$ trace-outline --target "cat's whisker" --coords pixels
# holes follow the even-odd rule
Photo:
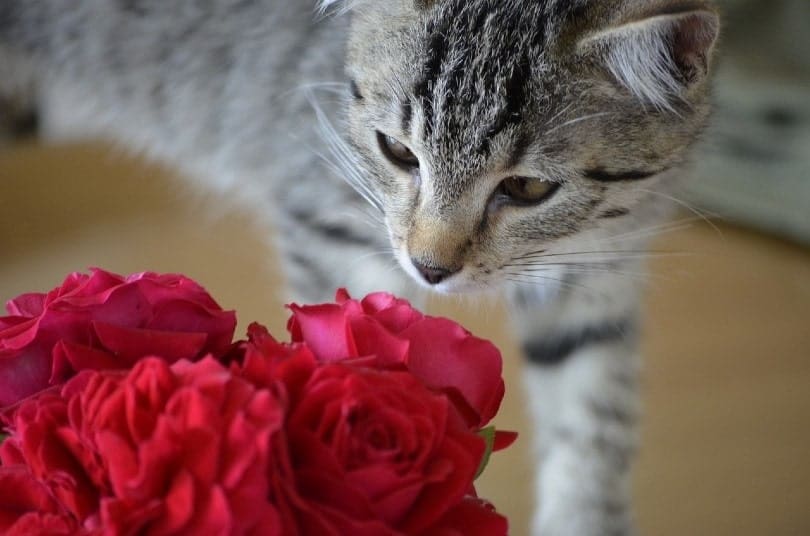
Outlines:
[[[564,273],[569,274],[598,275],[615,275],[645,281],[651,279],[669,279],[664,276],[655,275],[645,272],[638,272],[623,270],[619,270],[607,267],[601,268],[594,268],[587,266],[566,265],[564,268]],[[559,266],[554,264],[548,265],[528,265],[526,268],[522,269],[522,273],[532,274],[537,272],[548,271],[548,266]]]
[[[687,218],[642,228],[612,236],[601,238],[599,242],[610,242],[639,239],[671,233],[691,228],[694,222],[700,219],[695,217],[693,218]]]
[[[342,168],[336,163],[332,161],[325,155],[316,149],[307,144],[304,145],[323,162],[323,163],[332,173],[346,181],[367,203],[378,211],[378,213],[382,213],[382,209],[378,201],[367,192],[364,188],[360,188],[350,180],[346,178]]]
[[[658,196],[668,200],[684,208],[695,215],[703,221],[704,221],[717,233],[720,238],[724,240],[725,238],[724,234],[715,223],[711,221],[710,217],[721,219],[723,218],[719,215],[708,211],[703,211],[691,204],[683,200],[668,194],[654,190],[642,188],[637,188],[635,191]]]
[[[553,123],[574,107],[575,103],[572,102],[565,106],[545,123],[546,126]]]
[[[650,260],[650,257],[636,256],[635,257],[611,258],[582,258],[570,259],[573,261],[570,265],[590,266],[597,267],[606,267],[617,266],[624,263],[636,263]],[[561,263],[550,263],[546,262],[542,259],[525,259],[521,262],[524,266],[529,264],[551,266],[565,266]]]
[[[320,0],[313,10],[316,23],[330,17],[346,15],[356,5],[364,1],[364,0],[342,0],[339,7],[332,9],[333,6],[338,3],[337,0]]]
[[[334,162],[320,151],[304,141],[300,142],[311,152],[320,158],[334,174],[342,179],[346,182],[372,206],[382,212],[382,210],[378,199],[365,183],[356,170],[349,165],[349,168],[339,162]],[[341,155],[336,153],[330,146],[331,153],[341,160]]]
[[[366,194],[366,199],[372,199],[376,207],[381,209],[381,204],[379,199],[367,183],[365,177],[361,172],[359,165],[354,161],[352,156],[348,152],[341,144],[343,143],[338,134],[328,122],[322,130],[325,140],[332,153],[338,160],[339,167],[347,174],[347,178],[352,179],[348,182],[353,186],[358,187]],[[324,115],[324,120],[327,121]]]
[[[311,90],[304,90],[305,96],[315,112],[319,125],[319,131],[327,146],[338,161],[337,166],[345,173],[341,175],[347,182],[351,186],[376,208],[382,212],[382,204],[379,198],[369,185],[368,180],[355,156],[335,129],[314,96]]]
[[[690,253],[680,252],[653,251],[639,250],[595,250],[593,251],[554,253],[549,254],[542,251],[534,253],[530,253],[514,258],[513,261],[530,260],[536,260],[548,258],[571,257],[578,257],[574,260],[581,262],[585,262],[582,258],[576,256],[592,255],[597,262],[630,260],[654,258],[665,257],[678,257],[691,255]]]
[[[597,261],[575,262],[554,262],[556,263],[538,262],[531,261],[526,263],[521,262],[511,263],[503,265],[504,268],[509,268],[514,267],[521,268],[530,267],[528,268],[538,267],[561,266],[608,266],[616,263],[609,261]]]
[[[581,122],[593,119],[610,115],[614,115],[614,112],[600,112],[591,114],[573,119],[560,124],[556,126],[545,132],[546,137],[547,136],[565,127]]]
[[[346,270],[350,271],[359,264],[370,259],[382,259],[383,264],[385,264],[387,268],[390,267],[391,263],[385,261],[390,261],[394,260],[393,251],[389,249],[390,250],[376,250],[357,256],[346,266]]]
[[[378,213],[370,212],[366,207],[357,207],[357,210],[345,210],[337,213],[338,216],[349,218],[369,226],[374,229],[378,229],[380,225],[385,225],[383,218]]]
[[[530,272],[538,270],[548,270],[549,267],[560,267],[567,272],[579,272],[583,273],[587,272],[596,273],[614,273],[641,276],[645,276],[650,275],[646,272],[634,272],[613,268],[616,264],[616,261],[593,261],[561,262],[532,262],[523,263],[519,262],[504,265],[504,268],[519,268],[526,272]]]
[[[290,96],[295,93],[302,92],[306,93],[318,90],[338,95],[346,95],[348,87],[348,84],[344,82],[332,81],[323,81],[319,82],[313,82],[301,84],[293,88],[280,93],[278,96],[279,99]]]
[[[531,273],[521,271],[519,272],[513,272],[509,271],[504,273],[507,277],[522,277],[552,281],[556,282],[564,286],[583,288],[590,290],[594,290],[584,285],[578,285],[570,282],[563,279],[550,276],[541,275],[535,272]],[[550,272],[552,270],[545,270],[546,272]]]
[[[527,274],[518,272],[516,273],[508,272],[504,274],[504,279],[510,281],[527,284],[537,284],[538,281],[550,281],[560,285],[560,287],[572,290],[580,290],[606,298],[605,294],[587,285],[577,284],[561,279],[548,276],[544,276],[539,274]]]

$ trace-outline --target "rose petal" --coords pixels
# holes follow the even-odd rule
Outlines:
[[[53,358],[50,384],[62,383],[77,372],[87,369],[92,370],[117,369],[122,367],[122,363],[107,352],[87,346],[61,340],[56,345],[53,350]]]
[[[0,532],[4,534],[14,525],[18,518],[28,512],[54,513],[58,511],[56,502],[46,486],[41,483],[29,472],[28,468],[22,465],[0,466]]]
[[[227,350],[232,341],[236,326],[236,314],[232,311],[214,310],[203,305],[184,299],[173,299],[154,307],[153,316],[144,327],[151,330],[173,332],[205,333],[209,336],[206,341],[204,353],[209,353],[219,356]]]
[[[471,336],[459,325],[449,320],[438,318],[428,317],[412,325],[402,332],[401,336],[406,337],[411,341],[408,365],[409,370],[431,387],[437,389],[453,389],[462,395],[467,404],[476,412],[477,416],[469,425],[479,428],[488,423],[497,412],[504,394],[504,386],[502,378],[502,361],[500,353],[490,342]]]
[[[356,342],[357,354],[366,356],[375,355],[379,360],[379,365],[388,366],[405,363],[409,352],[410,342],[406,339],[398,337],[385,328],[374,318],[366,316],[359,316],[349,318],[353,338]]]
[[[289,328],[294,342],[305,342],[319,361],[327,363],[341,360],[359,355],[348,321],[341,307],[333,304],[307,306],[289,305],[293,313],[292,321]]]
[[[432,480],[428,477],[425,489],[415,504],[411,513],[401,526],[404,531],[410,533],[419,533],[432,525],[447,512],[449,508],[458,503],[463,497],[475,474],[485,450],[485,444],[482,438],[472,434],[460,434],[441,444],[441,452],[435,456],[442,463],[434,470],[436,475]],[[448,479],[442,474],[449,470],[452,474],[452,479]],[[449,469],[445,464],[450,461],[454,464]]]
[[[193,359],[200,354],[208,337],[206,333],[193,333],[169,332],[122,327],[102,322],[93,322],[92,326],[102,345],[122,360],[121,366],[129,367],[142,357],[153,355],[163,358],[170,362],[182,359]]]
[[[46,295],[42,293],[27,293],[19,296],[7,302],[6,309],[10,315],[29,317],[35,317],[41,315],[43,311]]]
[[[489,503],[473,497],[467,497],[445,514],[439,522],[424,533],[424,536],[506,536],[508,532],[508,522],[506,518],[496,513],[494,509]]]
[[[48,387],[51,369],[50,360],[50,346],[42,343],[33,343],[19,351],[5,355],[0,352],[0,407],[9,406]]]
[[[495,437],[493,447],[493,451],[495,452],[506,449],[514,443],[518,438],[519,433],[511,431],[496,430]]]

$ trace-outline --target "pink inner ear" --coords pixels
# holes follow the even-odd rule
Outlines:
[[[718,32],[718,21],[715,15],[708,13],[692,13],[677,20],[672,45],[673,58],[683,77],[684,82],[688,85],[693,84],[708,73],[708,63],[709,54],[716,40]]]

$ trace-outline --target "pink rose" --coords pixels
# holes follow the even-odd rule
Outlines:
[[[360,301],[352,299],[342,290],[337,293],[336,303],[308,306],[291,305],[293,313],[288,325],[294,342],[304,342],[321,362],[331,362],[357,357],[374,357],[379,365],[406,369],[420,379],[429,387],[446,393],[453,401],[456,408],[470,426],[480,428],[490,421],[497,412],[504,394],[501,354],[492,343],[474,336],[458,324],[447,319],[427,316],[412,308],[408,302],[385,293],[372,294]]]
[[[195,282],[183,276],[144,273],[123,277],[95,268],[89,275],[76,273],[67,277],[61,286],[46,294],[36,293],[22,295],[7,303],[8,316],[0,317],[0,407],[11,405],[28,396],[65,381],[82,369],[130,368],[138,359],[148,355],[159,356],[171,362],[184,358],[193,360],[208,354],[219,356],[227,350],[231,342],[236,322],[234,312],[222,310],[206,291]]]

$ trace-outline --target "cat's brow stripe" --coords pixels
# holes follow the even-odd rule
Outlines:
[[[522,118],[522,111],[527,99],[526,85],[528,84],[530,71],[528,57],[524,59],[509,78],[505,86],[505,94],[506,104],[499,112],[484,138],[482,145],[478,150],[479,155],[489,156],[491,139],[509,127],[520,125]],[[509,162],[517,162],[524,154],[528,147],[524,145],[530,141],[523,135],[513,150],[514,153]]]
[[[620,208],[618,209],[614,209],[608,210],[599,215],[599,218],[606,219],[616,218],[628,215],[631,212],[625,208]]]
[[[441,72],[443,62],[448,52],[450,45],[446,35],[449,29],[447,23],[437,28],[435,23],[431,22],[428,28],[429,39],[428,54],[424,69],[424,75],[414,88],[415,95],[421,101],[424,117],[425,138],[429,138],[432,134],[433,122],[432,91]],[[453,19],[448,17],[448,21]]]
[[[544,21],[526,18],[508,8],[487,3],[477,4],[461,1],[446,3],[441,19],[428,22],[425,39],[428,45],[421,76],[413,89],[424,110],[424,136],[431,139],[435,131],[449,132],[456,128],[467,128],[458,113],[461,106],[469,108],[479,96],[475,88],[485,87],[484,96],[503,91],[505,98],[492,123],[481,133],[479,144],[472,149],[478,155],[489,157],[491,138],[512,126],[520,124],[523,118],[521,113],[529,97],[527,86],[532,77],[531,66],[546,37]],[[490,43],[497,37],[493,32],[522,36],[515,49],[500,51]],[[494,67],[485,71],[473,67],[482,60]],[[436,124],[437,114],[441,114],[443,125]]]
[[[575,332],[561,333],[539,339],[526,342],[523,346],[524,353],[528,361],[537,365],[549,366],[558,365],[565,361],[567,357],[588,346],[608,343],[625,339],[629,333],[635,329],[635,323],[633,319],[624,319],[618,322],[607,322],[603,325],[591,326],[585,326]]]
[[[517,166],[524,157],[532,143],[532,138],[524,132],[518,136],[512,147],[512,152],[507,161],[506,168],[509,169]]]
[[[409,100],[404,100],[401,106],[402,108],[401,129],[404,134],[410,134],[413,112],[413,108],[411,103]]]
[[[630,171],[610,172],[600,168],[595,168],[597,169],[586,170],[585,175],[586,178],[600,182],[611,182],[630,181],[643,180],[652,177],[661,173],[666,170],[648,171],[634,170]]]

